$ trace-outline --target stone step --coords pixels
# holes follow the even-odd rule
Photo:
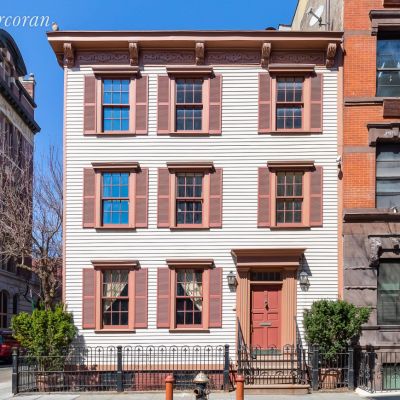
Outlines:
[[[271,384],[269,385],[245,385],[245,394],[262,395],[294,395],[307,394],[311,393],[309,385],[293,384]]]

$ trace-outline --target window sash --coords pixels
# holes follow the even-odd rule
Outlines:
[[[102,327],[109,328],[116,327],[114,328],[129,327],[129,314],[131,311],[129,308],[129,276],[130,272],[125,270],[103,270],[101,274],[101,321]],[[109,283],[111,286],[110,290],[112,291],[112,284],[119,284],[121,292],[126,290],[127,294],[125,295],[114,295],[104,294],[104,290]],[[110,277],[112,282],[105,282],[104,276],[107,271],[111,273]],[[119,323],[117,324],[113,323],[113,316],[117,314]],[[110,322],[109,324],[105,322],[105,318],[106,314],[110,316]],[[122,272],[126,272],[126,280],[122,281],[121,278]],[[112,308],[116,301],[119,306],[117,311],[112,309]],[[122,310],[121,309],[122,302],[126,302],[126,311]],[[106,302],[109,302],[109,310],[107,311],[104,310]],[[121,323],[123,314],[126,316],[126,323]],[[119,279],[115,280],[116,274]]]
[[[126,172],[103,172],[101,175],[101,185],[100,189],[101,195],[101,220],[103,225],[129,225],[130,212],[129,207],[130,209],[130,173]],[[127,196],[114,196],[110,195],[106,196],[104,194],[104,190],[105,186],[109,187],[111,191],[115,187],[119,187],[119,192],[121,192],[121,187],[127,187],[128,191]],[[109,211],[105,211],[105,202],[120,203],[120,207],[119,211],[113,211],[112,209]],[[127,184],[121,183],[122,176],[120,176],[118,184],[114,184],[112,180],[114,175],[120,175],[123,174],[127,174]],[[110,184],[106,185],[104,183],[104,174],[111,174],[111,180]],[[112,217],[114,213],[119,215],[119,223],[112,223]],[[127,201],[127,211],[123,211],[121,208],[121,203]],[[110,216],[111,221],[105,223],[105,217],[106,213],[111,215]],[[122,214],[127,214],[127,222],[121,222]]]
[[[176,222],[177,226],[186,226],[191,225],[198,226],[203,224],[204,216],[204,174],[193,174],[190,173],[186,174],[176,174],[175,181],[176,179],[176,192],[175,196],[176,212]],[[201,204],[201,222],[194,222],[195,218],[195,214],[200,212],[195,210],[195,206],[192,211],[187,211],[185,206],[185,211],[181,212],[185,215],[189,213],[193,214],[193,222],[191,223],[183,222],[185,223],[178,223],[178,213],[179,215],[178,206],[179,202],[189,203],[193,203],[193,207],[196,202]],[[195,178],[201,176],[201,192],[202,196],[195,196],[195,188],[200,185],[196,185]],[[187,196],[186,190],[187,186],[191,186],[193,189],[193,196]],[[192,176],[194,180],[194,184],[188,185],[187,182],[186,177]],[[179,196],[179,187],[181,187],[184,186],[185,190],[185,196]],[[185,185],[179,185],[178,178],[183,176],[185,177]]]
[[[203,325],[204,309],[204,277],[203,270],[187,269],[176,271],[175,304],[175,319],[177,327],[198,327]],[[186,309],[188,302],[192,301],[192,309]],[[180,273],[184,275],[184,280],[180,281],[178,278]],[[183,294],[177,294],[180,286],[183,288]],[[196,279],[198,274],[201,274],[201,281]],[[178,305],[179,303],[183,304],[183,308],[181,311]],[[192,276],[192,280],[187,279],[189,272]],[[180,321],[178,315],[182,315],[184,321]],[[196,322],[195,319],[196,314],[201,319]],[[192,293],[187,293],[187,290],[192,290]],[[195,293],[197,288],[200,293]],[[200,310],[196,310],[196,305]],[[192,321],[187,322],[187,319]]]
[[[203,123],[204,85],[204,79],[177,79],[175,82],[175,130],[178,132],[189,132],[193,131],[197,132],[202,131],[203,127]],[[179,85],[181,81],[187,82],[184,85],[188,85],[197,81],[197,82],[201,84],[201,101],[197,102],[186,102],[178,101],[178,91]],[[184,110],[193,111],[200,110],[200,117],[194,117],[194,113],[189,119],[185,116],[182,118],[178,116],[178,110]],[[184,127],[187,124],[186,121],[192,121],[192,129],[178,129],[179,120],[183,120]],[[200,121],[200,126],[196,128],[195,123],[196,119]],[[190,91],[194,93],[192,96],[194,100],[196,90],[194,89]],[[186,86],[184,92],[186,94]],[[185,97],[185,94],[182,96]]]

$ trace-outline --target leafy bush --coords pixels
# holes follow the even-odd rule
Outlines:
[[[335,301],[327,300],[320,300],[313,303],[310,310],[305,310],[303,319],[306,339],[310,345],[318,345],[321,352],[325,354],[327,358],[332,358],[336,354],[345,350],[351,340],[361,333],[361,326],[368,321],[371,309],[364,307],[357,307],[345,301],[339,300]]]
[[[54,310],[45,310],[37,309],[31,314],[23,312],[13,317],[11,327],[12,325],[13,335],[28,352],[30,357],[34,358],[42,370],[49,371],[53,371],[60,370],[64,364],[64,360],[68,352],[69,347],[76,336],[77,330],[73,322],[73,318],[72,314],[65,311],[62,305],[57,305]]]

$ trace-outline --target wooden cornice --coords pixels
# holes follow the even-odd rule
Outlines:
[[[132,170],[139,171],[140,169],[140,164],[137,162],[92,162],[92,165],[95,170],[108,170],[106,171],[115,170],[127,170],[131,171]]]
[[[114,269],[137,269],[141,266],[138,260],[91,260],[92,265],[96,269],[107,269],[105,268]]]
[[[306,249],[304,248],[284,248],[280,249],[274,248],[254,248],[250,249],[236,249],[230,250],[236,264],[237,268],[249,268],[266,267],[277,268],[275,267],[284,268],[297,268],[300,264],[301,259]]]
[[[213,162],[207,161],[199,161],[197,162],[169,162],[167,163],[167,167],[171,172],[188,171],[209,171],[211,172],[215,170]]]
[[[169,268],[173,269],[178,268],[212,268],[215,266],[214,261],[213,259],[167,259],[166,262]]]
[[[316,168],[315,167],[315,165],[314,161],[310,160],[297,160],[295,161],[292,160],[288,161],[271,161],[267,162],[267,167],[271,170],[276,170],[289,169],[287,168],[294,169],[307,170]]]
[[[100,76],[113,76],[118,75],[131,76],[135,76],[139,74],[140,74],[140,70],[138,66],[131,66],[111,65],[94,65],[92,66],[94,74]]]
[[[208,76],[213,74],[213,68],[210,66],[195,65],[197,66],[167,66],[167,73],[171,75],[178,76],[178,75],[185,76],[183,75],[198,76]],[[196,59],[197,61],[197,57],[196,55]]]

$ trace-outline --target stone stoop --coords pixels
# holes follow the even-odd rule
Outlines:
[[[245,390],[245,395],[302,395],[311,393],[311,389],[309,385],[295,384],[271,384],[267,385],[245,385],[244,392]]]

